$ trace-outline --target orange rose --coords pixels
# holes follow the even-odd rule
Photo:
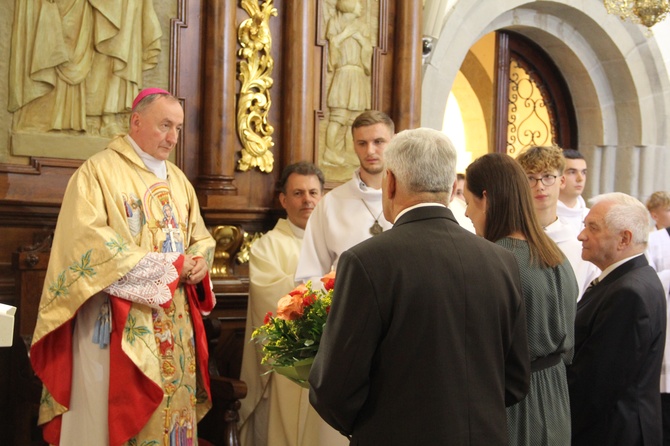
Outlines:
[[[277,306],[277,317],[286,320],[293,320],[297,319],[303,315],[304,308],[303,307],[303,295],[308,291],[305,285],[300,285],[288,294],[279,299]]]
[[[292,296],[296,295],[300,295],[301,296],[307,292],[308,292],[308,288],[303,284],[299,284],[295,289],[288,293],[288,294]]]
[[[324,288],[328,291],[332,290],[334,287],[335,280],[335,276],[336,272],[335,271],[331,271],[323,277],[322,276],[321,280],[324,285]]]

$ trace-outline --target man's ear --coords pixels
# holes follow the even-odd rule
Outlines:
[[[280,192],[279,197],[279,201],[283,209],[286,209],[286,195],[282,192]]]
[[[560,182],[559,186],[560,190],[563,190],[566,186],[566,184],[567,182],[564,174],[563,174],[558,178],[560,178]]]
[[[134,112],[131,114],[130,123],[130,127],[132,128],[138,126],[140,117],[139,114],[140,113]]]
[[[391,171],[387,169],[386,172],[387,199],[392,199],[395,197],[397,189],[396,178],[392,171]]]
[[[632,238],[633,236],[631,231],[629,230],[624,230],[620,232],[620,237],[619,244],[622,249],[624,249],[632,244]]]

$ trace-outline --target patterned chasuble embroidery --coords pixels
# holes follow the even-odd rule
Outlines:
[[[125,342],[142,352],[146,360],[158,362],[164,395],[163,402],[142,431],[128,442],[128,446],[190,446],[197,443],[196,403],[206,400],[206,393],[197,394],[196,354],[190,313],[183,287],[178,287],[168,309],[152,309],[153,327],[137,326],[131,310],[125,330]],[[132,193],[124,194],[124,201],[131,231],[135,237],[141,233],[149,237],[154,252],[171,252],[184,253],[187,224],[177,201],[172,196],[168,182],[157,182],[148,187],[139,173],[146,190],[141,199]],[[149,231],[140,229],[144,224]]]
[[[169,184],[164,182],[158,182],[147,188],[142,201],[142,205],[147,223],[152,234],[152,239],[154,242],[153,250],[157,252],[177,252],[184,253],[184,234],[186,231],[186,224],[182,222],[179,207],[175,205],[170,192]],[[157,243],[162,239],[161,244]]]

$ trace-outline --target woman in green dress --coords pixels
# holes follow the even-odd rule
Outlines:
[[[532,373],[529,393],[525,399],[507,409],[509,445],[570,445],[570,408],[565,364],[571,362],[574,339],[574,322],[578,289],[572,267],[559,248],[544,232],[535,215],[528,178],[518,163],[506,154],[492,153],[480,157],[467,168],[464,194],[467,205],[466,216],[472,220],[477,234],[512,251],[519,265],[524,300],[526,305],[528,339]]]

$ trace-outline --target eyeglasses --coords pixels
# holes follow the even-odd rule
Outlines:
[[[552,185],[556,182],[557,176],[555,175],[543,175],[542,177],[538,178],[531,176],[527,177],[531,188],[536,186],[539,181],[541,181],[543,185],[547,186],[551,186]]]

